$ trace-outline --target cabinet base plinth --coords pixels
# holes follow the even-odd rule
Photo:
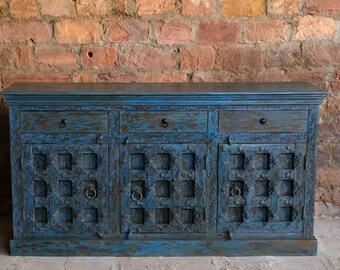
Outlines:
[[[138,240],[83,240],[75,239],[71,240],[55,239],[19,239],[11,240],[10,245],[10,249],[11,255],[20,256],[299,256],[307,256],[316,255],[317,251],[317,241],[314,237],[313,239],[307,239],[268,240],[229,240],[217,241],[197,240],[193,241],[181,240],[150,240],[144,241]]]

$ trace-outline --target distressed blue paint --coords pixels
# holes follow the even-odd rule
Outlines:
[[[10,109],[12,183],[13,205],[13,239],[11,243],[11,255],[115,255],[119,256],[250,255],[315,255],[316,241],[313,236],[313,212],[318,109],[325,92],[306,83],[230,84],[166,84],[15,84],[3,92]],[[268,126],[257,123],[264,116],[269,119]],[[60,119],[67,119],[67,128],[60,126]],[[162,127],[162,118],[168,119],[168,126]],[[141,201],[136,200],[139,191],[142,195]]]
[[[39,240],[11,240],[11,254],[15,255],[34,256],[38,254],[42,256],[125,256],[201,256],[279,256],[316,255],[317,243],[316,239],[298,240],[289,239],[283,240],[229,240],[225,241],[217,240],[213,241],[209,240],[204,241],[194,240],[189,241],[177,240],[152,240],[148,241],[120,240],[75,240],[62,239],[58,240],[44,239]]]
[[[20,113],[21,119],[21,133],[39,133],[43,134],[56,133],[60,134],[71,133],[85,134],[90,133],[106,133],[108,129],[108,112],[98,112],[94,111],[84,112],[74,111],[70,112],[60,111],[24,111]]]

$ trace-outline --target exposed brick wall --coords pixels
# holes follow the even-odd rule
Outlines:
[[[334,0],[132,0],[0,0],[0,88],[5,88],[14,81],[75,82],[116,82],[177,81],[181,82],[216,81],[236,82],[253,81],[285,81],[306,80],[330,91],[331,96],[323,103],[320,124],[320,146],[317,199],[340,204],[340,43],[340,0]],[[0,120],[1,134],[0,152],[1,181],[0,198],[9,198],[8,163],[8,134],[6,109],[3,107]]]

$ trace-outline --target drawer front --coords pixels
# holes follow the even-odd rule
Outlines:
[[[84,134],[89,133],[104,133],[108,131],[108,112],[99,112],[93,111],[91,112],[83,111],[24,111],[21,114],[21,132],[26,133],[80,133]]]
[[[120,131],[123,132],[207,132],[207,112],[133,112],[123,112],[121,115],[121,122]]]
[[[222,132],[307,132],[307,127],[308,111],[221,111],[219,114],[219,131]]]

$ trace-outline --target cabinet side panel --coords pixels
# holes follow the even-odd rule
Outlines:
[[[313,236],[314,224],[314,211],[315,189],[316,180],[317,142],[317,130],[319,111],[319,106],[315,106],[315,107],[311,109],[309,113],[308,126],[308,142],[307,146],[306,169],[306,176],[305,197],[305,201],[304,216],[305,222],[304,231],[305,237],[309,237]]]
[[[13,237],[16,238],[21,237],[23,233],[24,212],[23,205],[23,187],[21,173],[21,146],[20,137],[19,106],[10,106],[9,109],[10,133],[11,162],[11,168],[12,190],[12,204],[13,210],[12,214],[13,220]]]

